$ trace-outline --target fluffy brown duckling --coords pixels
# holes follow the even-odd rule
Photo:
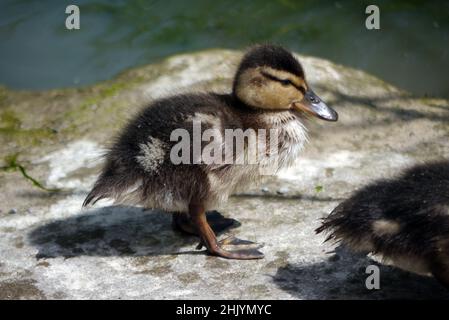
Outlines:
[[[418,165],[410,168],[394,179],[377,181],[365,187],[335,208],[316,231],[320,232],[325,231],[330,234],[326,240],[334,240],[343,244],[356,251],[370,253],[379,256],[384,263],[394,265],[405,270],[420,274],[431,274],[445,286],[449,289],[449,160]]]
[[[205,212],[217,208],[238,187],[244,187],[258,179],[266,168],[275,171],[292,163],[298,155],[307,138],[303,120],[312,115],[328,121],[337,121],[337,113],[323,102],[312,90],[306,80],[302,66],[289,51],[279,46],[269,45],[260,45],[252,48],[244,55],[234,78],[232,92],[228,94],[198,93],[175,95],[155,101],[145,108],[123,129],[106,155],[106,162],[101,174],[82,205],[93,204],[102,198],[113,198],[116,203],[138,205],[174,212],[174,225],[179,229],[198,234],[210,254],[233,259],[255,259],[264,257],[261,252],[246,245],[251,242],[237,239],[217,241],[214,230],[228,224],[230,219],[216,219],[208,222]],[[245,131],[249,129],[256,131],[264,130],[276,133],[277,140],[270,135],[270,144],[255,162],[247,161],[251,151],[249,137],[241,148],[236,147],[226,139],[226,130]],[[202,140],[196,147],[194,141],[184,149],[180,147],[182,134],[186,134],[195,140],[195,135],[201,134]],[[222,160],[231,154],[230,161],[204,161],[203,155],[209,146],[209,154]],[[238,249],[231,251],[225,250],[224,245],[230,245]],[[201,129],[195,129],[199,122]],[[207,130],[209,138],[204,138]],[[215,142],[212,149],[210,143]]]

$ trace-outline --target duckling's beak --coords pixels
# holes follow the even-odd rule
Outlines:
[[[326,105],[312,90],[308,90],[305,94],[303,99],[301,101],[295,102],[294,101],[292,105],[294,109],[308,113],[313,115],[321,119],[328,121],[338,121],[338,113],[333,109]]]

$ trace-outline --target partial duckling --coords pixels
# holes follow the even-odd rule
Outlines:
[[[395,179],[377,181],[365,187],[335,208],[316,231],[318,233],[325,231],[330,234],[326,241],[332,239],[343,244],[356,251],[363,252],[370,252],[379,257],[385,264],[391,264],[408,271],[420,274],[431,274],[445,286],[449,289],[449,160],[414,166]]]
[[[257,249],[248,249],[248,241],[235,239],[218,242],[213,231],[229,224],[230,219],[220,217],[210,224],[206,218],[206,211],[214,209],[224,202],[237,187],[243,187],[254,182],[269,169],[274,173],[281,168],[290,165],[297,157],[307,138],[303,120],[311,115],[330,121],[337,121],[337,113],[326,105],[311,89],[305,78],[303,68],[290,52],[279,46],[264,45],[251,48],[242,59],[234,79],[232,92],[228,94],[196,93],[177,95],[155,101],[139,113],[122,131],[106,155],[106,163],[101,174],[85,200],[84,206],[94,203],[103,198],[112,198],[118,203],[162,209],[174,213],[174,226],[187,232],[194,232],[199,235],[210,254],[232,259],[255,259],[264,257]],[[226,137],[226,131],[247,133],[247,129],[257,131],[264,129],[268,137],[271,128],[277,134],[277,143],[263,150],[263,158],[259,153],[255,162],[247,161],[252,151],[250,138],[245,142],[242,148],[235,147]],[[241,249],[226,251],[222,246],[231,244]],[[187,147],[183,143],[185,137],[188,141]],[[206,162],[204,155],[210,156]],[[271,135],[270,141],[276,141]],[[199,144],[194,142],[199,138]]]

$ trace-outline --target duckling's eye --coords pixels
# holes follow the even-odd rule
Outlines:
[[[293,82],[289,79],[280,79],[270,74],[263,71],[260,73],[267,78],[274,81],[281,83],[283,86],[287,86],[292,85],[296,87]]]
[[[279,82],[281,82],[282,85],[285,86],[291,85],[293,83],[288,79],[280,79]]]

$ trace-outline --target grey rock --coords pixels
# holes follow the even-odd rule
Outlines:
[[[283,195],[289,192],[289,188],[285,187],[282,187],[277,190],[277,194],[282,195]]]

